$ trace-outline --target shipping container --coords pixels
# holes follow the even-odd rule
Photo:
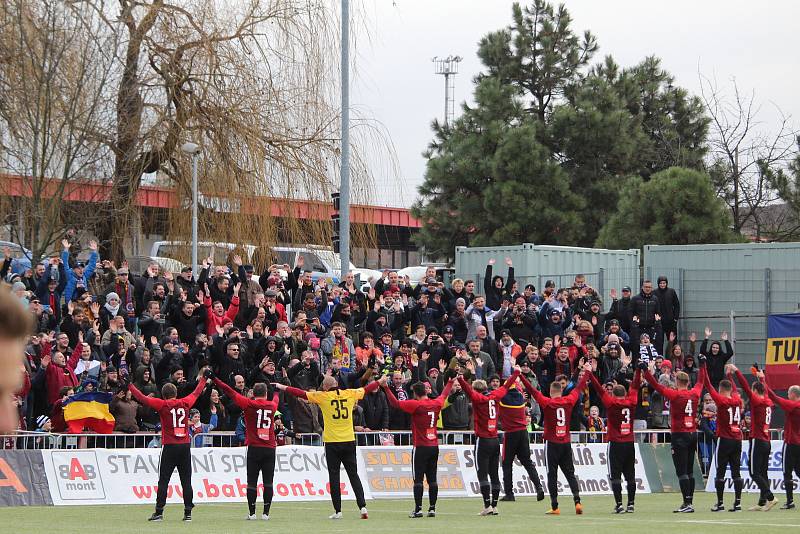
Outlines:
[[[655,286],[658,276],[667,276],[670,286],[677,291],[681,304],[681,319],[678,326],[679,339],[685,342],[691,332],[696,332],[699,340],[703,338],[703,329],[707,326],[713,330],[712,339],[718,339],[721,331],[728,331],[735,345],[736,361],[741,365],[753,362],[764,363],[767,316],[773,313],[790,313],[800,310],[800,271],[796,270],[800,262],[800,243],[746,243],[742,244],[668,245],[645,245],[644,250],[644,277],[652,280]]]
[[[482,292],[485,269],[490,259],[494,258],[496,262],[493,269],[493,275],[507,276],[507,268],[504,261],[507,256],[512,260],[519,289],[528,284],[533,284],[539,293],[547,280],[553,280],[557,287],[571,287],[576,274],[586,274],[587,282],[601,294],[605,310],[610,304],[609,292],[613,288],[620,290],[624,286],[638,287],[640,276],[640,253],[639,249],[615,250],[543,245],[525,243],[520,245],[481,247],[457,247],[455,257],[456,277],[475,280],[478,291]]]

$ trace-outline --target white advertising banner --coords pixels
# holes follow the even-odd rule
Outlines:
[[[771,491],[775,493],[785,493],[785,487],[783,477],[783,440],[772,440],[770,457],[767,463],[767,473],[769,478]],[[759,493],[756,483],[751,479],[749,468],[749,442],[744,441],[742,445],[742,452],[740,466],[741,476],[743,480],[743,492]],[[713,449],[706,488],[706,492],[715,492],[716,466],[716,451]],[[733,483],[730,473],[730,468],[725,472],[725,492],[734,492]],[[800,478],[794,477],[796,488],[800,483]]]
[[[153,503],[156,497],[160,455],[161,449],[93,449],[89,450],[41,450],[53,504],[60,505],[109,504],[130,504]],[[192,449],[192,483],[195,502],[244,502],[246,498],[246,447],[209,447]],[[330,496],[327,469],[323,447],[303,446],[286,446],[277,448],[274,484],[275,501],[329,500]],[[358,447],[357,459],[367,499],[409,497],[413,496],[412,448],[398,446]],[[440,446],[438,478],[441,496],[480,496],[473,449],[470,445]],[[607,444],[572,444],[576,477],[582,494],[609,494]],[[518,460],[513,467],[514,490],[517,495],[535,495],[534,485]],[[531,445],[531,457],[546,491],[546,475],[544,445]],[[639,457],[639,448],[636,444],[636,479],[639,493],[650,493],[650,487]],[[177,472],[172,475],[168,489],[168,503],[182,503],[182,489]],[[342,470],[341,481],[343,499],[354,499],[349,479]],[[569,493],[569,486],[559,470],[559,493]],[[259,501],[264,491],[259,483]]]
[[[92,449],[88,450],[42,450],[47,479],[54,505],[113,504],[138,504],[155,502],[161,449]],[[241,447],[192,448],[192,486],[195,502],[244,502],[246,498],[246,447]],[[274,484],[274,501],[295,501],[326,500],[330,498],[326,460],[323,447],[301,446],[286,446],[277,448]],[[173,473],[168,490],[168,503],[183,503],[182,490],[177,470]],[[355,499],[346,474],[341,472],[342,499]],[[264,491],[260,479],[258,491],[260,501]],[[365,488],[367,498],[371,498],[369,488]]]

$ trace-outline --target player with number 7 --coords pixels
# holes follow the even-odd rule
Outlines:
[[[163,511],[166,503],[169,481],[173,472],[177,467],[181,483],[184,506],[184,514],[183,521],[190,522],[193,505],[193,491],[191,481],[192,469],[188,411],[195,403],[206,385],[210,383],[210,371],[206,371],[206,380],[199,379],[195,390],[183,398],[177,398],[177,387],[172,383],[165,383],[161,391],[162,399],[145,396],[132,384],[127,387],[134,398],[141,404],[156,411],[160,417],[162,441],[162,449],[159,465],[159,476],[155,510],[148,521],[163,521]]]
[[[248,505],[248,520],[256,520],[256,507],[259,473],[262,477],[264,506],[261,519],[268,520],[274,492],[273,487],[276,441],[274,426],[274,417],[279,405],[279,395],[276,390],[269,400],[267,384],[260,382],[253,385],[253,400],[241,395],[217,377],[213,377],[214,382],[243,412],[245,424],[247,453],[246,469],[247,473],[247,486],[246,493]]]
[[[439,452],[437,426],[439,416],[445,401],[449,395],[455,379],[451,377],[441,393],[437,398],[428,398],[425,384],[418,382],[414,383],[411,388],[414,395],[414,400],[398,400],[388,385],[388,376],[383,376],[379,381],[384,390],[388,402],[391,407],[401,410],[411,415],[412,438],[414,448],[412,454],[413,493],[416,506],[409,516],[411,518],[423,518],[422,506],[424,482],[427,478],[429,497],[429,507],[427,517],[435,517],[438,494],[438,486],[437,475]]]
[[[545,514],[552,515],[559,515],[557,470],[560,468],[567,481],[574,499],[576,514],[581,515],[583,511],[579,493],[579,486],[575,476],[570,431],[570,423],[573,409],[586,386],[591,372],[591,364],[587,363],[583,366],[578,383],[568,395],[563,395],[561,381],[553,381],[550,386],[550,397],[546,397],[539,391],[522,375],[519,375],[526,389],[540,406],[543,416],[547,478],[547,485],[551,501],[551,508]]]

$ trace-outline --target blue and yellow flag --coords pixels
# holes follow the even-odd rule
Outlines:
[[[800,374],[797,367],[800,362],[800,314],[794,313],[792,314],[777,314],[768,316],[768,326],[765,369],[770,386],[775,389],[784,389],[800,381]]]
[[[86,427],[98,433],[111,433],[114,428],[115,420],[108,408],[113,397],[112,393],[92,391],[79,393],[69,398],[64,405],[64,418],[67,423],[70,433],[80,433]]]

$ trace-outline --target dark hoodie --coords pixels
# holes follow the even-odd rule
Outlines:
[[[662,281],[667,282],[667,286],[664,290],[657,286],[654,291],[658,298],[661,312],[661,317],[662,323],[665,327],[665,335],[668,323],[677,322],[680,317],[680,304],[676,291],[669,286],[667,277],[659,275],[658,280],[659,284]]]
[[[151,375],[149,382],[144,382],[144,373],[150,369],[144,365],[140,365],[135,371],[134,376],[134,385],[146,396],[151,393],[158,394],[158,389],[153,379],[153,374],[151,369]]]
[[[486,307],[492,310],[496,311],[500,309],[502,301],[504,295],[510,295],[514,280],[514,267],[508,267],[508,275],[504,286],[498,289],[494,286],[497,279],[503,278],[499,276],[492,276],[492,265],[487,263],[484,280],[484,284]]]

